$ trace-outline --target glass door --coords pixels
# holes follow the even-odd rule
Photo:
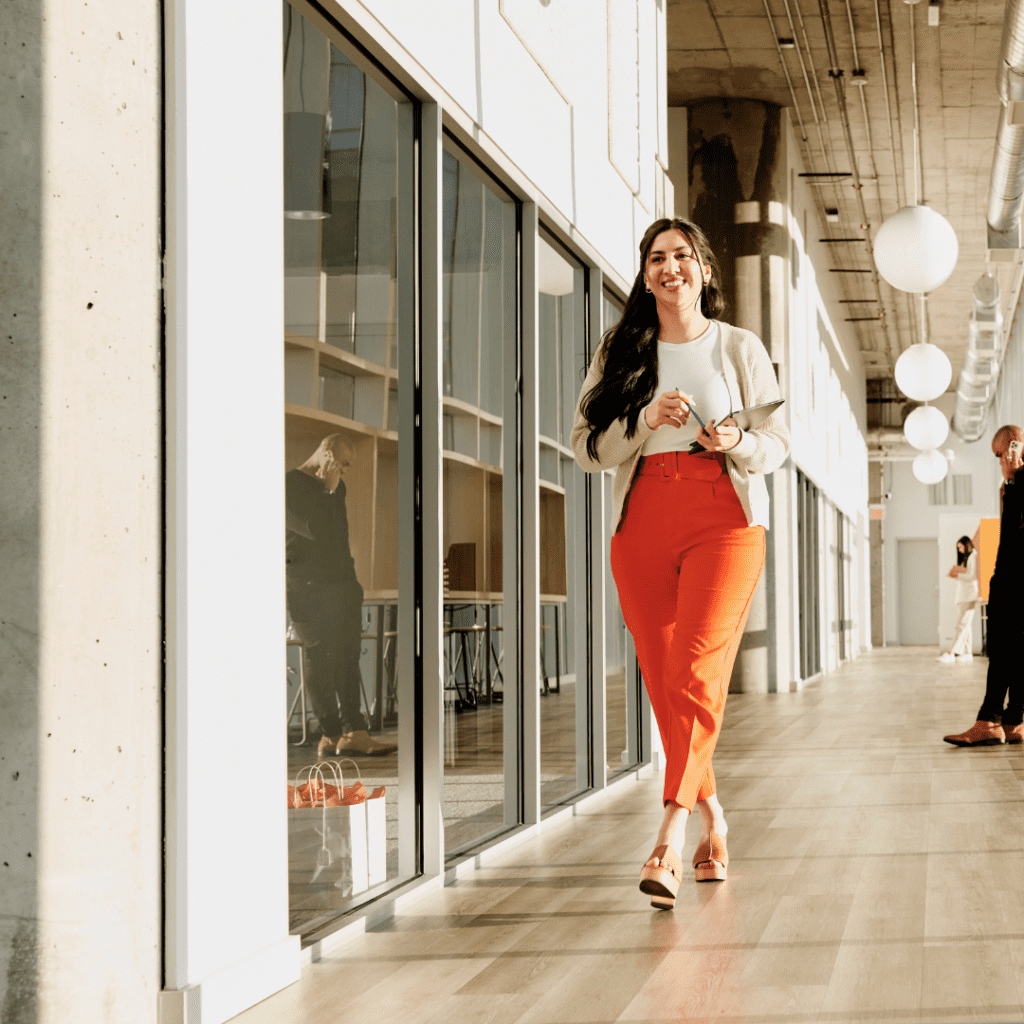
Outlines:
[[[453,857],[519,822],[519,749],[508,745],[505,716],[518,713],[516,680],[508,677],[505,658],[506,628],[516,614],[515,581],[504,579],[505,546],[516,543],[505,527],[516,522],[515,460],[506,459],[509,425],[505,418],[506,389],[516,384],[505,372],[508,355],[516,351],[517,301],[516,204],[479,166],[450,141],[443,156],[443,418],[444,682],[444,765],[443,814],[446,857]]]
[[[415,265],[408,257],[414,236],[413,105],[369,76],[338,39],[330,39],[296,7],[284,2],[284,250],[285,321],[283,325],[287,622],[282,624],[287,650],[287,711],[290,930],[308,939],[336,918],[419,870],[416,830],[414,688],[408,620],[399,611],[412,607],[413,575],[401,569],[398,552],[416,550],[411,523],[399,519],[399,453],[411,445],[413,296]],[[411,820],[399,821],[400,804]]]
[[[612,501],[613,471],[606,471],[599,478],[604,490],[605,517],[603,526],[602,553],[605,570],[605,707],[607,776],[612,776],[637,764],[640,759],[639,726],[640,680],[631,639],[625,625],[609,560],[610,542],[617,526],[613,520]],[[622,314],[622,304],[618,298],[605,291],[602,303],[603,332],[617,323]]]
[[[586,282],[584,266],[544,232],[538,240],[538,337],[539,437],[540,659],[541,663],[540,756],[542,808],[550,808],[590,786],[590,762],[587,739],[590,710],[585,620],[588,611],[585,596],[587,547],[584,475],[575,463],[570,437],[579,388],[586,366]]]
[[[797,518],[799,570],[799,609],[801,677],[806,680],[818,674],[821,670],[820,623],[820,564],[819,527],[819,491],[799,469],[797,475]]]

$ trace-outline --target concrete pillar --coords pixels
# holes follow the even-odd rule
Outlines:
[[[16,0],[0,5],[5,87],[0,92],[0,474],[0,999],[0,1020],[14,1024],[103,1021],[122,1024],[153,1021],[160,982],[161,858],[161,315],[161,61],[160,4],[124,0],[71,4],[55,0]]]
[[[699,101],[687,107],[689,167],[688,216],[705,231],[722,270],[722,284],[727,303],[723,319],[760,336],[778,370],[785,358],[788,297],[785,264],[789,251],[787,162],[782,110],[774,104],[752,100],[722,98]],[[776,564],[782,552],[776,537],[768,537],[765,570],[755,593],[730,685],[731,692],[774,692],[779,686],[777,631],[792,628],[788,619],[776,622],[777,596]],[[769,476],[769,495],[776,491]],[[788,689],[788,678],[783,678],[782,689]]]

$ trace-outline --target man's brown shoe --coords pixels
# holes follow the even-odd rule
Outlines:
[[[385,755],[395,752],[398,748],[396,743],[383,742],[373,739],[366,730],[358,730],[340,736],[336,739],[325,737],[318,752],[321,757],[325,754],[337,756],[348,754],[375,756]]]
[[[1019,724],[1014,726],[1004,727],[1005,734],[1007,743],[1013,745],[1024,743],[1024,724]]]
[[[967,747],[1004,744],[1007,740],[1002,726],[997,723],[979,720],[968,730],[960,734],[945,735],[944,741],[954,745]]]

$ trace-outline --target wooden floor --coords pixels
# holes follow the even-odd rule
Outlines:
[[[934,649],[896,648],[871,652],[797,694],[731,696],[714,764],[729,823],[729,881],[699,885],[685,879],[674,913],[655,912],[636,888],[660,815],[660,777],[626,784],[587,813],[548,831],[309,967],[299,982],[235,1019],[240,1024],[321,1024],[325,1021],[469,1024],[540,1024],[661,1021],[745,1024],[1024,1021],[1024,747],[952,748],[940,737],[971,725],[982,696],[987,660],[978,657],[971,666],[936,664]],[[683,860],[688,864],[699,832],[692,822]]]

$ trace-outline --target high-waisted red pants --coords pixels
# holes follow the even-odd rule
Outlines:
[[[672,452],[642,459],[628,493],[624,520],[611,542],[611,563],[624,620],[634,639],[638,661],[660,732],[666,756],[664,799],[690,809],[716,792],[711,760],[721,727],[731,673],[754,591],[763,566],[765,548],[764,527],[750,527],[721,458]]]

